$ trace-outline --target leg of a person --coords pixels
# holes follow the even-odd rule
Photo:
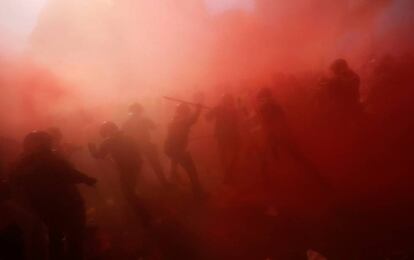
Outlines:
[[[136,178],[139,173],[140,169],[133,169],[126,171],[122,172],[120,176],[122,192],[124,193],[125,198],[128,205],[125,209],[125,216],[128,223],[133,227],[138,223],[136,217],[140,220],[142,224],[146,225],[149,220],[149,214],[144,205],[142,201],[136,193]]]
[[[226,151],[226,169],[226,174],[225,179],[226,177],[227,181],[231,183],[234,182],[234,176],[239,157],[239,146],[235,143],[231,144],[233,145],[227,145],[225,149]]]
[[[163,168],[160,161],[159,154],[157,150],[157,148],[155,144],[150,143],[146,145],[144,152],[144,154],[149,162],[153,170],[157,176],[159,180],[162,185],[166,185],[167,182],[166,179]]]
[[[295,161],[302,165],[308,176],[307,176],[311,182],[313,182],[321,188],[321,189],[326,191],[330,189],[328,185],[319,173],[319,172],[315,164],[308,159],[296,144],[292,143],[288,143],[284,145],[284,147],[290,154]]]
[[[171,165],[170,174],[170,178],[172,182],[177,183],[179,178],[178,176],[178,172],[177,171],[178,163],[176,159],[175,158],[171,158]]]
[[[179,158],[179,162],[180,164],[185,170],[189,176],[192,186],[193,191],[196,196],[198,196],[202,195],[203,190],[202,189],[201,183],[200,183],[198,174],[193,160],[190,153],[187,151],[185,151],[180,154]]]
[[[274,155],[272,151],[267,147],[265,148],[267,149],[261,149],[257,151],[257,157],[259,161],[259,169],[263,184],[264,187],[269,188],[270,181],[269,170],[269,166],[270,160],[274,158]]]
[[[223,174],[223,182],[225,182],[225,184],[228,180],[228,159],[227,148],[224,143],[219,142],[218,145],[218,149],[220,162],[221,166],[221,170]]]
[[[136,196],[135,192],[136,184],[136,179],[138,172],[135,170],[130,169],[132,170],[125,170],[121,172],[120,171],[120,176],[121,188],[124,195],[127,201],[130,203],[134,201]]]
[[[232,181],[232,177],[233,173],[231,167],[231,163],[232,158],[231,149],[228,145],[224,144],[220,144],[219,146],[220,152],[220,158],[223,171],[224,181],[226,183],[231,183]]]

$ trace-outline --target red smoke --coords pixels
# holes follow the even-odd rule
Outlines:
[[[30,121],[38,121],[39,125],[44,125],[47,117],[51,123],[51,110],[64,113],[70,110],[111,107],[110,115],[116,115],[128,103],[137,99],[154,106],[161,103],[161,96],[171,94],[189,98],[194,92],[216,90],[218,85],[221,93],[240,88],[245,89],[270,83],[279,72],[315,72],[325,69],[332,60],[338,57],[346,57],[354,68],[363,68],[369,61],[386,53],[395,54],[411,51],[413,40],[410,32],[414,22],[412,16],[413,4],[406,0],[384,0],[378,1],[356,0],[342,0],[338,1],[320,0],[307,1],[303,0],[285,1],[256,0],[254,9],[249,11],[231,10],[217,14],[210,14],[202,0],[173,1],[169,0],[155,1],[86,1],[49,0],[46,5],[31,36],[27,52],[37,65],[19,59],[13,63],[22,63],[11,73],[3,66],[1,75],[19,86],[2,89],[10,96],[15,96],[17,100],[7,99],[5,107],[24,115],[31,111]],[[61,108],[62,100],[73,99],[71,108]],[[13,115],[9,113],[3,117],[5,121],[15,120]]]

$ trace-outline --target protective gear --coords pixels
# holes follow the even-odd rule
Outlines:
[[[23,144],[24,150],[24,151],[28,153],[38,152],[43,151],[47,151],[52,149],[52,142],[53,144],[52,138],[49,134],[43,131],[34,131],[30,133],[24,138]]]
[[[100,128],[100,132],[101,136],[105,138],[113,135],[119,131],[119,129],[115,123],[109,121],[105,121],[101,126]]]

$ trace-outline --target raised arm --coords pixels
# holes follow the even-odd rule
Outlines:
[[[77,184],[85,184],[89,186],[94,186],[96,183],[97,181],[98,180],[85,174],[70,166],[69,167],[65,173],[65,179],[70,182]]]
[[[96,179],[85,174],[76,169],[71,163],[63,158],[57,158],[56,162],[56,166],[58,166],[58,173],[60,174],[59,178],[62,178],[66,183],[77,184],[85,184],[90,186],[94,186],[95,185],[97,181]]]

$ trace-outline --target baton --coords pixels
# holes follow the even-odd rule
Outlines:
[[[182,103],[194,106],[200,106],[201,108],[211,110],[212,108],[192,102],[190,102],[174,98],[166,96],[163,96],[163,98],[170,101]]]

